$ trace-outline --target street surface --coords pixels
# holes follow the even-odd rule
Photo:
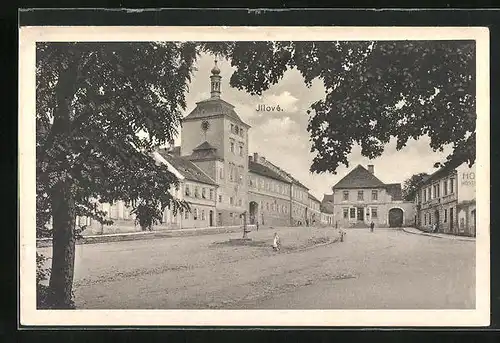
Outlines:
[[[250,233],[251,245],[240,246],[228,243],[229,239],[240,239],[242,234],[223,234],[95,244],[77,245],[74,290],[77,308],[82,309],[387,309],[473,309],[475,305],[475,243],[416,235],[393,229],[377,229],[371,234],[368,229],[348,229],[345,241],[325,245],[326,237],[333,238],[337,236],[336,229],[281,228]],[[282,251],[274,252],[271,247],[274,231],[279,231],[282,242]],[[48,256],[51,249],[43,248],[38,250]]]

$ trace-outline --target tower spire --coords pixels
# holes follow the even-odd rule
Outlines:
[[[211,98],[220,98],[221,91],[220,90],[220,82],[221,78],[220,74],[220,70],[217,64],[217,59],[215,59],[214,62],[214,66],[211,71],[212,75],[210,76],[211,82]]]

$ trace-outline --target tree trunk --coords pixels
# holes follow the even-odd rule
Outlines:
[[[56,309],[66,309],[73,308],[72,290],[74,271],[75,249],[75,230],[76,218],[75,203],[68,183],[62,183],[59,185],[55,186],[52,195],[53,233],[53,247],[52,266],[49,284],[49,304]]]
[[[53,149],[54,154],[48,161],[56,171],[57,175],[54,186],[49,191],[52,209],[53,225],[52,266],[49,284],[49,303],[52,308],[59,309],[66,309],[73,308],[72,290],[75,253],[75,239],[76,209],[74,196],[72,192],[72,181],[69,174],[70,168],[66,162],[66,157],[70,144],[72,128],[72,101],[75,93],[77,77],[79,57],[72,56],[65,67],[61,70],[55,91],[57,104],[54,113],[54,120],[51,130],[49,149]]]

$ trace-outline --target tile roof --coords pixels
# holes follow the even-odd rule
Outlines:
[[[204,142],[195,148],[194,147],[193,151],[204,150],[216,150],[216,148],[211,145],[211,144],[206,141]]]
[[[242,121],[234,109],[233,105],[219,98],[210,98],[196,103],[197,106],[182,120],[187,121],[195,119],[203,118],[220,115],[225,115],[229,117],[235,121],[247,127],[251,126]]]
[[[185,177],[185,179],[210,185],[217,185],[215,181],[202,170],[187,158],[186,157],[174,156],[163,150],[158,151],[163,158],[167,161]]]
[[[339,189],[362,188],[382,188],[386,185],[376,177],[365,168],[359,165],[350,172],[336,184],[331,188],[335,189]]]
[[[249,171],[256,174],[274,179],[282,182],[289,183],[291,183],[290,182],[271,169],[266,166],[263,165],[252,161],[249,161],[249,166],[248,164]]]
[[[433,173],[422,180],[421,186],[429,183],[440,178],[445,176],[465,162],[456,162],[450,164],[445,167],[442,167],[434,172]]]
[[[190,156],[186,156],[186,158],[192,161],[211,160],[215,159],[219,159],[221,158],[217,153],[217,148],[214,147],[206,141],[195,148],[194,148],[192,153]]]

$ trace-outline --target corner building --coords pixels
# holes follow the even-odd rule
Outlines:
[[[242,222],[239,216],[248,208],[248,132],[251,126],[243,122],[234,109],[233,105],[221,99],[221,92],[220,88],[221,82],[220,70],[216,63],[211,72],[211,98],[196,103],[197,107],[182,120],[181,141],[181,146],[180,150],[181,156],[186,157],[207,173],[215,182],[218,186],[216,198],[216,220],[217,226],[228,225],[238,225]]]
[[[373,165],[368,165],[368,170],[359,164],[335,185],[332,188],[332,195],[325,195],[326,205],[333,209],[335,221],[335,225],[345,228],[366,227],[373,221],[376,227],[395,227],[410,226],[414,225],[415,216],[414,203],[402,200],[401,184],[397,183],[391,183],[387,184],[378,179],[375,174]]]
[[[465,163],[458,165],[451,165],[447,167],[439,169],[424,180],[419,189],[415,198],[415,202],[417,211],[417,227],[427,231],[437,230],[437,232],[461,235],[472,236],[476,236],[476,198],[475,165],[470,167]]]

